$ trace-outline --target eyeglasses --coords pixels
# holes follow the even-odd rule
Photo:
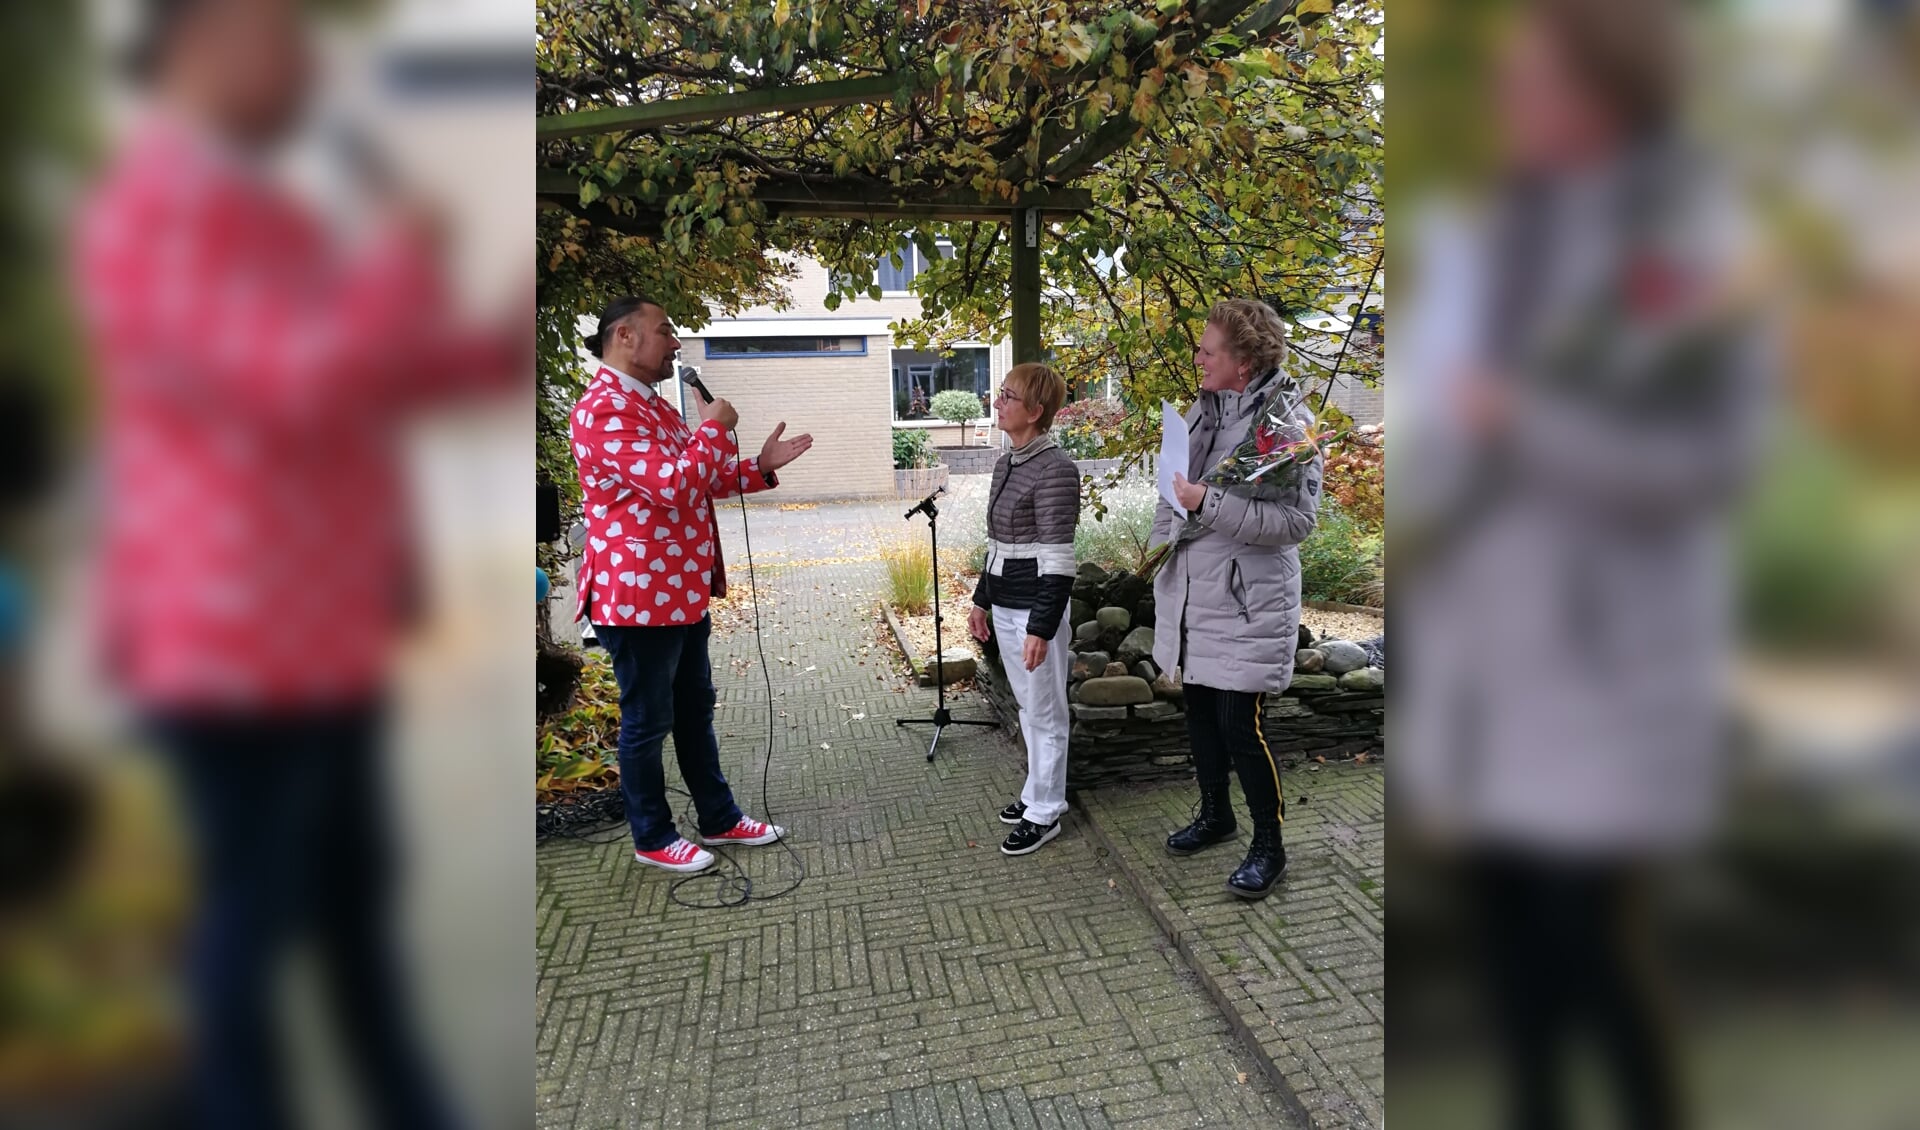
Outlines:
[[[1023,400],[1016,390],[1006,386],[1003,386],[992,400],[995,405],[1011,400]]]

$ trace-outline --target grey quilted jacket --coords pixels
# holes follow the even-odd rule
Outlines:
[[[1253,498],[1209,485],[1192,529],[1162,500],[1156,513],[1153,543],[1181,538],[1155,578],[1155,664],[1164,670],[1181,669],[1183,681],[1223,690],[1279,692],[1290,684],[1300,614],[1301,580],[1297,546],[1315,527],[1323,468],[1318,456],[1291,482],[1260,486]],[[1185,417],[1189,426],[1189,480],[1198,480],[1245,438],[1255,413],[1274,388],[1272,381],[1285,379],[1277,369],[1253,380],[1243,393],[1202,392]]]
[[[1075,575],[1074,539],[1079,517],[1080,481],[1077,466],[1051,435],[1043,433],[1023,447],[1003,455],[996,464],[989,489],[987,561],[972,600],[977,606],[1029,609],[1028,633],[1050,641],[1057,633],[1069,606]]]

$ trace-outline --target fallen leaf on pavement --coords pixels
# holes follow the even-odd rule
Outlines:
[[[1243,1085],[1247,1084],[1249,1077],[1247,1072],[1239,1072],[1236,1077],[1238,1084]]]

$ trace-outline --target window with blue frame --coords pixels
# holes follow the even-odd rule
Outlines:
[[[867,340],[864,336],[832,337],[765,337],[705,339],[705,357],[709,359],[808,356],[818,355],[863,356],[867,354]]]

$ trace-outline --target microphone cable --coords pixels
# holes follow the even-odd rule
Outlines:
[[[755,882],[738,860],[721,847],[706,847],[727,865],[724,872],[718,866],[675,880],[669,888],[669,897],[675,904],[692,909],[719,909],[775,900],[796,890],[807,878],[804,860],[790,842],[791,829],[783,829],[778,842],[792,861],[797,875],[789,884],[768,894],[756,893]],[[769,666],[765,652],[746,496],[746,477],[742,469],[737,430],[728,429],[735,448],[737,494],[741,513],[755,637],[766,694],[766,731],[761,788],[761,811],[770,826],[778,826],[769,798],[770,767],[773,758],[775,705]],[[714,883],[714,897],[709,901],[695,901],[681,894],[683,888],[704,881]],[[714,399],[699,380],[696,371],[690,381],[709,403]],[[719,527],[715,521],[715,551],[719,553]],[[688,801],[681,814],[685,821],[692,797],[688,794]],[[715,502],[714,513],[717,518],[719,506]]]

